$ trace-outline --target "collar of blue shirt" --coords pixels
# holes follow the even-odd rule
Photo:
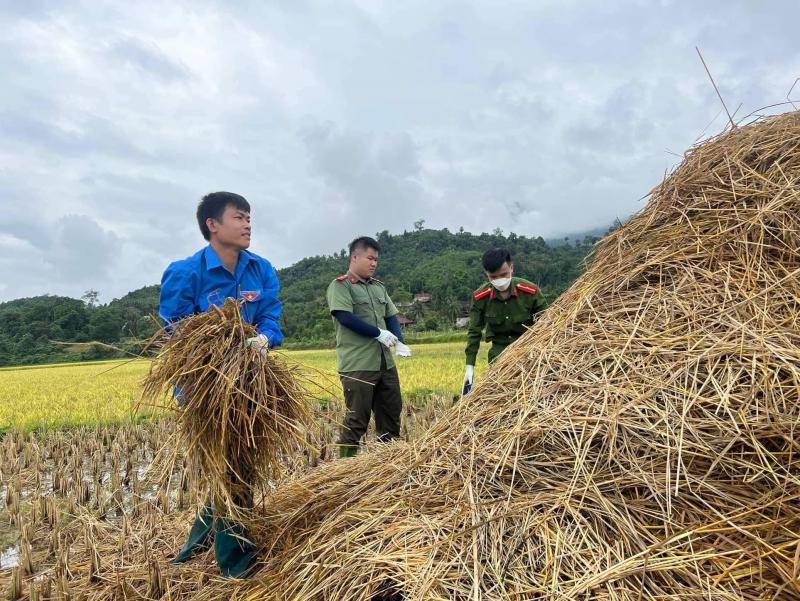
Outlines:
[[[221,268],[226,271],[227,270],[219,257],[210,244],[205,249],[204,253],[207,271],[216,268]],[[250,259],[249,253],[245,251],[240,251],[236,269],[236,277],[240,276]]]

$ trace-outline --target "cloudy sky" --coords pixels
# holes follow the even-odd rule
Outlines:
[[[194,220],[195,203],[206,192],[225,189],[244,194],[253,205],[254,249],[281,268],[305,256],[335,252],[357,235],[408,230],[421,218],[427,226],[554,237],[603,226],[642,207],[641,198],[700,136],[719,132],[727,120],[694,49],[699,45],[730,109],[740,116],[785,99],[800,72],[799,5],[796,1],[600,1],[370,2],[260,1],[86,2],[0,0],[0,200],[5,226],[0,231],[0,301],[46,293],[79,296],[88,288],[97,289],[104,303],[140,286],[157,283],[167,262],[193,253],[204,244]]]

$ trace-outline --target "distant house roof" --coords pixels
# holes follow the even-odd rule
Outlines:
[[[399,322],[401,326],[406,326],[415,323],[414,320],[406,318],[405,316],[398,316],[398,322]]]
[[[425,292],[421,292],[414,295],[414,301],[417,302],[428,302],[432,299],[432,295],[429,293]]]

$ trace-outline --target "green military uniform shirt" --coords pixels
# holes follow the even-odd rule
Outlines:
[[[366,282],[349,272],[333,280],[327,290],[326,298],[330,311],[348,311],[369,324],[382,329],[386,329],[385,318],[396,315],[398,311],[388,294],[382,282],[373,278]],[[360,335],[343,326],[335,319],[337,366],[338,372],[367,371],[380,371],[382,362],[382,355],[385,362],[385,368],[389,369],[395,366],[394,358],[388,348],[377,340]]]
[[[489,353],[489,360],[493,361],[506,347],[522,335],[533,322],[534,315],[546,308],[546,300],[536,286],[525,279],[514,277],[509,288],[510,294],[506,300],[502,299],[499,292],[489,283],[474,292],[469,315],[468,343],[466,349],[466,365],[475,365],[484,327],[486,331],[485,341],[493,343]]]

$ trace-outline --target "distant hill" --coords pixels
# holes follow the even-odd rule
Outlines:
[[[452,328],[456,318],[466,313],[471,293],[485,280],[479,259],[486,248],[507,246],[513,253],[517,274],[537,283],[550,301],[562,293],[583,271],[583,261],[599,237],[589,235],[559,243],[549,243],[542,239],[501,233],[475,235],[467,232],[454,233],[447,230],[418,229],[393,235],[386,230],[375,235],[382,248],[377,277],[385,282],[392,299],[401,306],[401,314],[414,323],[407,327],[413,330],[446,330]],[[76,299],[48,295],[0,303],[0,365],[9,365],[95,359],[115,355],[114,351],[100,346],[82,344],[63,345],[53,342],[84,343],[99,341],[137,353],[143,341],[157,329],[152,317],[158,311],[159,285],[151,285],[131,292],[104,305],[95,306]],[[347,253],[342,250],[332,255],[309,257],[278,271],[282,286],[280,297],[284,305],[282,324],[288,343],[330,342],[333,336],[333,326],[325,304],[325,292],[331,280],[347,270]],[[430,302],[412,303],[414,295],[423,291],[431,295]]]
[[[423,291],[432,294],[431,303],[418,303],[400,311],[415,322],[414,329],[438,329],[451,327],[457,317],[463,314],[472,292],[486,280],[479,260],[485,250],[498,246],[507,246],[513,253],[517,274],[538,284],[549,299],[559,296],[583,271],[582,263],[597,238],[587,239],[576,245],[549,245],[541,238],[531,238],[517,235],[454,233],[447,230],[422,229],[395,235],[380,231],[375,237],[383,248],[376,277],[384,281],[391,296],[396,303],[410,302],[415,294]],[[325,292],[331,280],[347,270],[348,260],[346,253],[342,251],[336,255],[307,258],[279,272],[283,288],[281,296],[285,306],[284,321],[287,336],[305,339],[325,339],[333,336],[333,327],[325,305]]]
[[[568,233],[562,236],[545,239],[549,245],[554,245],[575,244],[575,241],[583,241],[587,239],[598,239],[603,237],[621,225],[624,221],[616,219],[614,223],[605,227],[599,227],[591,229]]]

